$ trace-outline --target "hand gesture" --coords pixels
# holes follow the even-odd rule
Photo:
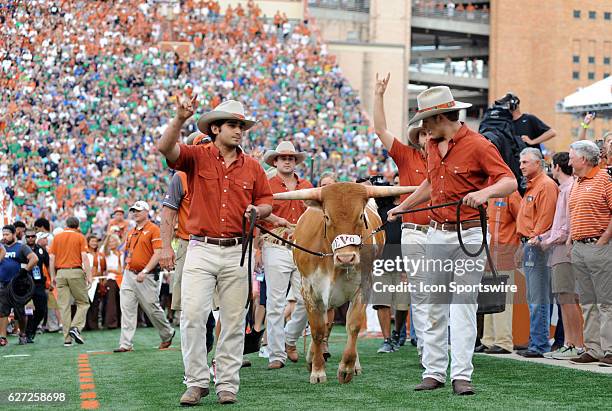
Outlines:
[[[194,114],[198,104],[197,99],[197,94],[192,97],[191,99],[180,93],[177,93],[176,98],[176,104],[177,110],[176,115],[180,120],[184,121],[190,118]]]
[[[175,265],[175,255],[174,250],[170,247],[164,247],[161,251],[160,259],[159,263],[161,268],[166,270],[171,271],[174,269]]]
[[[587,113],[584,118],[583,121],[584,124],[589,125],[591,122],[595,117],[592,113]]]
[[[385,78],[383,78],[381,76],[380,80],[377,72],[376,74],[375,95],[383,96],[386,90],[390,78],[390,74],[389,72]]]

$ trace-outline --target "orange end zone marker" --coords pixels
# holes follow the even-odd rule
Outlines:
[[[98,395],[94,392],[82,392],[80,396],[81,399],[95,399],[97,396]]]
[[[89,372],[83,372],[79,373],[79,376],[82,377],[92,377],[93,375],[93,373]]]
[[[79,382],[82,383],[93,383],[93,378],[89,377],[81,377]]]
[[[81,409],[95,409],[99,408],[99,402],[96,400],[83,400],[81,403]]]
[[[95,388],[95,384],[91,383],[87,383],[89,384],[82,384],[81,383],[80,388],[82,391],[89,390],[94,390]]]

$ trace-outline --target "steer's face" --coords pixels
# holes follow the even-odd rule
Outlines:
[[[332,245],[334,265],[345,268],[355,266],[360,263],[359,252],[365,226],[365,206],[368,198],[365,186],[353,183],[339,183],[328,187],[324,187],[321,192],[321,201],[319,205],[324,215],[325,232],[326,238]]]

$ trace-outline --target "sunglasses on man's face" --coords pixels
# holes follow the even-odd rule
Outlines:
[[[37,236],[35,235],[27,235],[24,237],[29,238],[34,238]]]

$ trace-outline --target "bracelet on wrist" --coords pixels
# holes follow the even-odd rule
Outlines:
[[[581,122],[581,124],[582,128],[587,129],[591,126],[590,125],[583,122]]]

